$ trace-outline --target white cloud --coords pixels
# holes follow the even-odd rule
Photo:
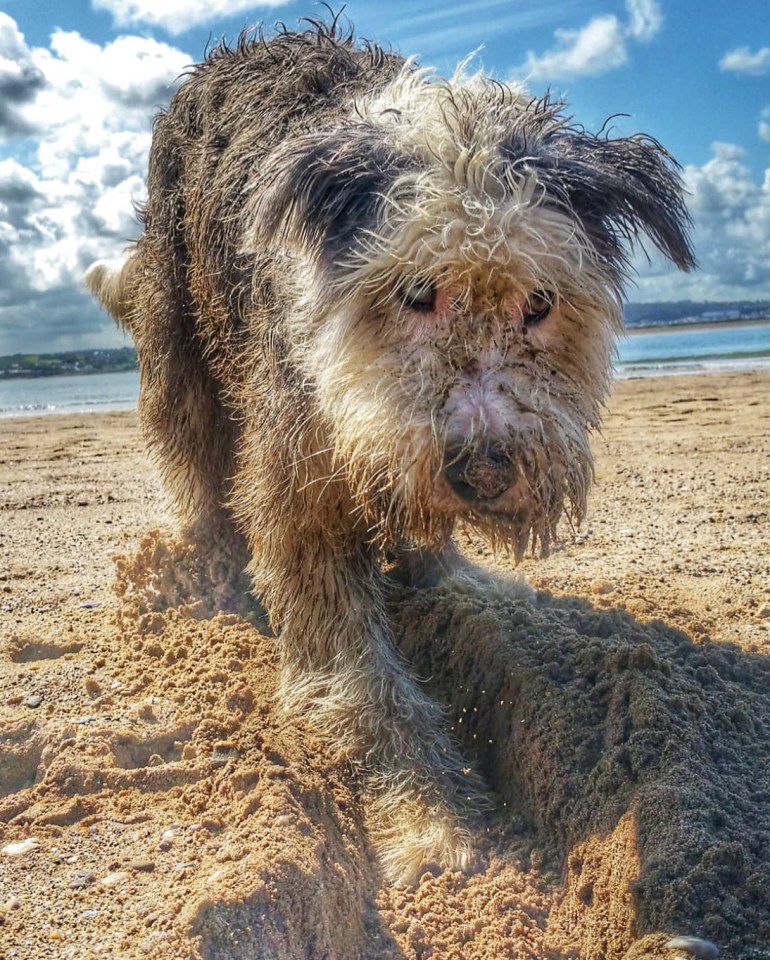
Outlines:
[[[34,99],[45,84],[44,78],[33,62],[22,35],[13,19],[0,10],[0,135],[9,134],[29,133],[33,131],[28,120],[23,117],[24,106]]]
[[[675,299],[747,299],[767,297],[770,280],[770,167],[758,183],[745,163],[745,150],[734,144],[718,142],[712,145],[712,158],[702,166],[688,165],[684,171],[685,184],[689,191],[688,206],[695,220],[694,242],[700,270],[690,275],[673,274],[657,257],[651,266],[639,264],[641,274],[634,300]]]
[[[557,43],[553,49],[539,56],[529,50],[526,62],[518,72],[531,79],[547,79],[559,76],[592,75],[604,73],[626,63],[627,57],[622,27],[614,14],[595,18],[578,31],[556,30],[555,35]]]
[[[731,71],[756,76],[770,74],[770,47],[763,47],[752,53],[748,47],[744,46],[728,51],[722,58],[718,64],[723,71]]]
[[[139,25],[159,26],[175,35],[222,17],[232,17],[250,9],[281,6],[290,0],[209,0],[92,0],[92,6],[96,9],[106,10],[112,14],[116,24],[123,27]]]
[[[751,76],[761,76],[770,74],[770,47],[761,47],[753,53],[747,45],[727,51],[718,64],[723,71],[729,71]],[[761,110],[757,128],[758,136],[766,142],[770,142],[770,104]]]
[[[532,79],[547,79],[603,74],[624,65],[628,60],[627,40],[648,42],[656,35],[662,24],[662,15],[657,0],[625,0],[629,18],[625,25],[613,14],[602,15],[593,18],[584,26],[576,30],[555,30],[556,44],[552,49],[540,55],[528,50],[526,62],[514,70],[512,74]]]
[[[103,47],[85,40],[76,32],[55,31],[51,39],[50,49],[37,48],[32,53],[33,61],[48,81],[48,85],[24,112],[43,132],[40,143],[40,163],[50,170],[62,176],[80,156],[92,154],[111,141],[112,135],[122,132],[148,132],[153,111],[169,99],[177,79],[191,61],[190,57],[175,48],[151,39],[128,36],[121,37]]]
[[[760,114],[760,118],[758,126],[758,131],[759,137],[763,140],[770,142],[770,104],[769,106],[764,107]]]
[[[80,282],[85,268],[96,258],[116,256],[139,229],[131,202],[143,199],[154,109],[168,100],[191,57],[174,47],[147,38],[124,36],[102,46],[88,41],[75,32],[55,31],[48,47],[29,47],[13,21],[0,13],[0,77],[31,76],[37,78],[14,103],[13,115],[0,111],[0,136],[12,146],[17,137],[35,133],[33,151],[0,163],[0,353],[30,347],[53,349],[77,338],[78,331],[110,330],[109,321],[83,293]]]
[[[626,4],[629,14],[629,22],[627,28],[627,34],[631,37],[643,41],[649,41],[659,32],[663,19],[660,7],[656,0],[627,0]]]

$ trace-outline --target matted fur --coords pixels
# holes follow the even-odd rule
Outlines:
[[[87,275],[88,287],[134,336],[141,364],[141,421],[187,535],[218,546],[236,571],[247,564],[280,638],[283,660],[281,695],[285,709],[305,712],[350,759],[364,765],[375,800],[375,824],[386,867],[393,877],[411,876],[428,860],[463,866],[472,854],[468,821],[481,802],[479,784],[442,728],[440,708],[423,693],[393,649],[385,608],[384,556],[400,559],[405,573],[434,566],[465,576],[450,539],[457,524],[475,528],[519,557],[530,544],[547,550],[564,507],[579,521],[593,475],[589,441],[606,397],[630,246],[641,231],[683,270],[693,266],[677,164],[648,136],[612,140],[570,125],[560,104],[478,76],[442,79],[375,45],[359,44],[332,25],[313,24],[303,32],[241,38],[234,49],[221,44],[188,77],[155,125],[142,235],[118,273],[98,264]],[[536,323],[534,303],[546,311]]]

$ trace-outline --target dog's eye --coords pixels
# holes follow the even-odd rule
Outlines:
[[[429,281],[417,280],[406,284],[401,288],[400,295],[401,299],[405,306],[416,311],[427,312],[435,311],[436,299],[436,288],[435,284]]]
[[[553,294],[544,290],[536,290],[528,299],[523,311],[522,320],[524,328],[529,328],[539,325],[549,314],[553,305]]]

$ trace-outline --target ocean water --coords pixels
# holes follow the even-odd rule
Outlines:
[[[770,368],[770,322],[761,325],[690,329],[681,326],[653,332],[632,332],[620,343],[616,372],[619,377],[652,376],[678,373],[723,372]]]
[[[713,329],[689,329],[677,327],[660,332],[632,333],[620,343],[616,371],[617,377],[656,376],[677,373],[716,372],[738,371],[770,367],[770,322],[762,325]],[[115,411],[136,409],[139,385],[139,373],[129,372],[7,380],[0,377],[0,417],[100,411]]]
[[[139,386],[139,371],[12,379],[0,378],[0,417],[40,415],[62,413],[79,413],[128,410],[136,408]]]

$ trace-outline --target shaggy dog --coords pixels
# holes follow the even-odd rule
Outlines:
[[[306,715],[341,752],[365,768],[374,799],[377,840],[390,876],[411,877],[427,860],[460,867],[471,857],[469,821],[483,793],[441,724],[441,708],[426,695],[395,653],[384,603],[389,581],[382,563],[399,565],[401,578],[463,568],[450,539],[459,523],[520,556],[530,545],[546,552],[563,511],[580,520],[592,478],[589,432],[598,425],[607,390],[631,246],[641,231],[682,270],[694,265],[677,164],[656,141],[642,135],[614,140],[570,124],[561,104],[479,76],[442,79],[375,45],[357,42],[336,27],[311,23],[308,30],[242,38],[234,49],[222,44],[192,71],[155,124],[142,235],[118,271],[97,263],[85,280],[96,297],[134,336],[141,367],[140,413],[143,427],[187,536],[231,559],[234,572],[246,565],[281,640],[281,705]]]

